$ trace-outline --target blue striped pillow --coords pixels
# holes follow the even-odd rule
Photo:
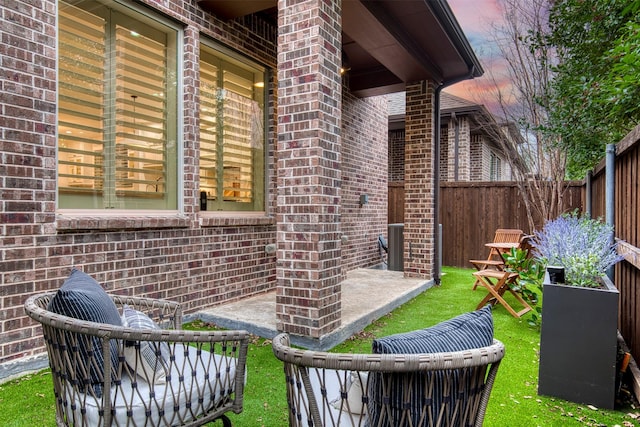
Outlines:
[[[493,322],[490,304],[481,309],[473,312],[463,314],[451,319],[442,322],[430,328],[397,334],[373,340],[373,353],[384,354],[419,353],[430,353],[459,351],[488,346],[493,343]]]
[[[165,384],[168,367],[166,361],[170,356],[170,350],[168,344],[164,342],[134,341],[126,341],[124,345],[124,356],[127,363],[136,374],[151,384]],[[123,307],[122,322],[123,326],[138,329],[161,329],[154,321],[145,314],[125,304]]]
[[[117,308],[113,301],[97,281],[85,273],[74,268],[69,276],[47,305],[49,311],[81,320],[121,326],[121,319]],[[68,332],[67,337],[69,347],[70,357],[75,359],[75,381],[79,382],[80,388],[92,386],[97,397],[102,397],[104,362],[101,340],[97,337]],[[117,370],[118,362],[118,348],[116,340],[112,340],[110,344],[111,365]],[[72,333],[78,340],[77,348],[71,345],[73,341]]]
[[[466,386],[459,387],[461,381],[468,381],[467,377],[454,370],[451,390],[465,390],[462,392],[450,393],[449,390],[439,390],[438,385],[443,383],[444,375],[452,375],[442,372],[434,371],[422,373],[379,373],[371,374],[368,389],[369,399],[369,425],[378,425],[384,405],[388,415],[398,422],[403,411],[409,412],[413,425],[420,425],[421,412],[426,410],[432,420],[437,420],[445,407],[444,419],[453,421],[454,425],[461,424],[468,414],[453,413],[456,399],[461,399],[465,401],[470,397]],[[489,346],[493,343],[493,323],[491,306],[487,305],[478,311],[466,313],[426,329],[397,334],[373,340],[373,353],[382,354],[401,354],[432,353],[460,351]],[[425,390],[425,385],[435,381],[435,387],[432,394]],[[405,393],[404,384],[412,384],[410,393]]]

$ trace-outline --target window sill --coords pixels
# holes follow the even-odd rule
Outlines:
[[[59,212],[56,216],[56,223],[58,231],[102,230],[125,230],[148,229],[177,228],[187,228],[193,225],[189,218],[174,211],[170,212],[148,211],[144,212],[120,211],[99,212],[91,211],[74,211],[72,212]],[[263,212],[200,212],[197,217],[201,227],[231,226],[268,226],[277,224],[275,218],[267,215]]]
[[[130,211],[105,212],[78,211],[59,213],[56,216],[56,223],[58,231],[99,230],[123,230],[146,229],[173,228],[186,228],[190,226],[190,221],[186,216],[181,215],[174,211],[166,212],[148,211],[139,213]]]

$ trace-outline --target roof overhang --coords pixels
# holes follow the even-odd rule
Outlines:
[[[402,91],[407,83],[429,80],[441,85],[481,76],[483,70],[446,1],[441,0],[342,0],[342,50],[349,69],[349,88],[357,96],[364,97]],[[277,0],[199,0],[198,4],[204,9],[225,20],[229,20],[254,13],[265,13],[277,22]]]

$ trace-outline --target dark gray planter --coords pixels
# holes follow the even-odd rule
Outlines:
[[[577,287],[555,284],[544,284],[543,291],[540,357],[538,394],[552,396],[578,403],[591,404],[601,408],[614,409],[615,398],[618,308],[619,292],[611,281],[605,277],[605,288],[599,289]]]

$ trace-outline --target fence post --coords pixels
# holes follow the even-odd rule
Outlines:
[[[606,149],[606,175],[605,188],[606,186],[605,195],[605,222],[612,227],[615,227],[615,211],[614,212],[615,201],[615,144],[607,144]],[[613,282],[614,269],[615,268],[611,267],[607,270],[607,275]],[[610,237],[610,244],[613,244],[615,239],[615,228]]]
[[[585,212],[588,218],[592,218],[592,182],[593,174],[592,170],[589,170],[586,175],[585,180]]]

